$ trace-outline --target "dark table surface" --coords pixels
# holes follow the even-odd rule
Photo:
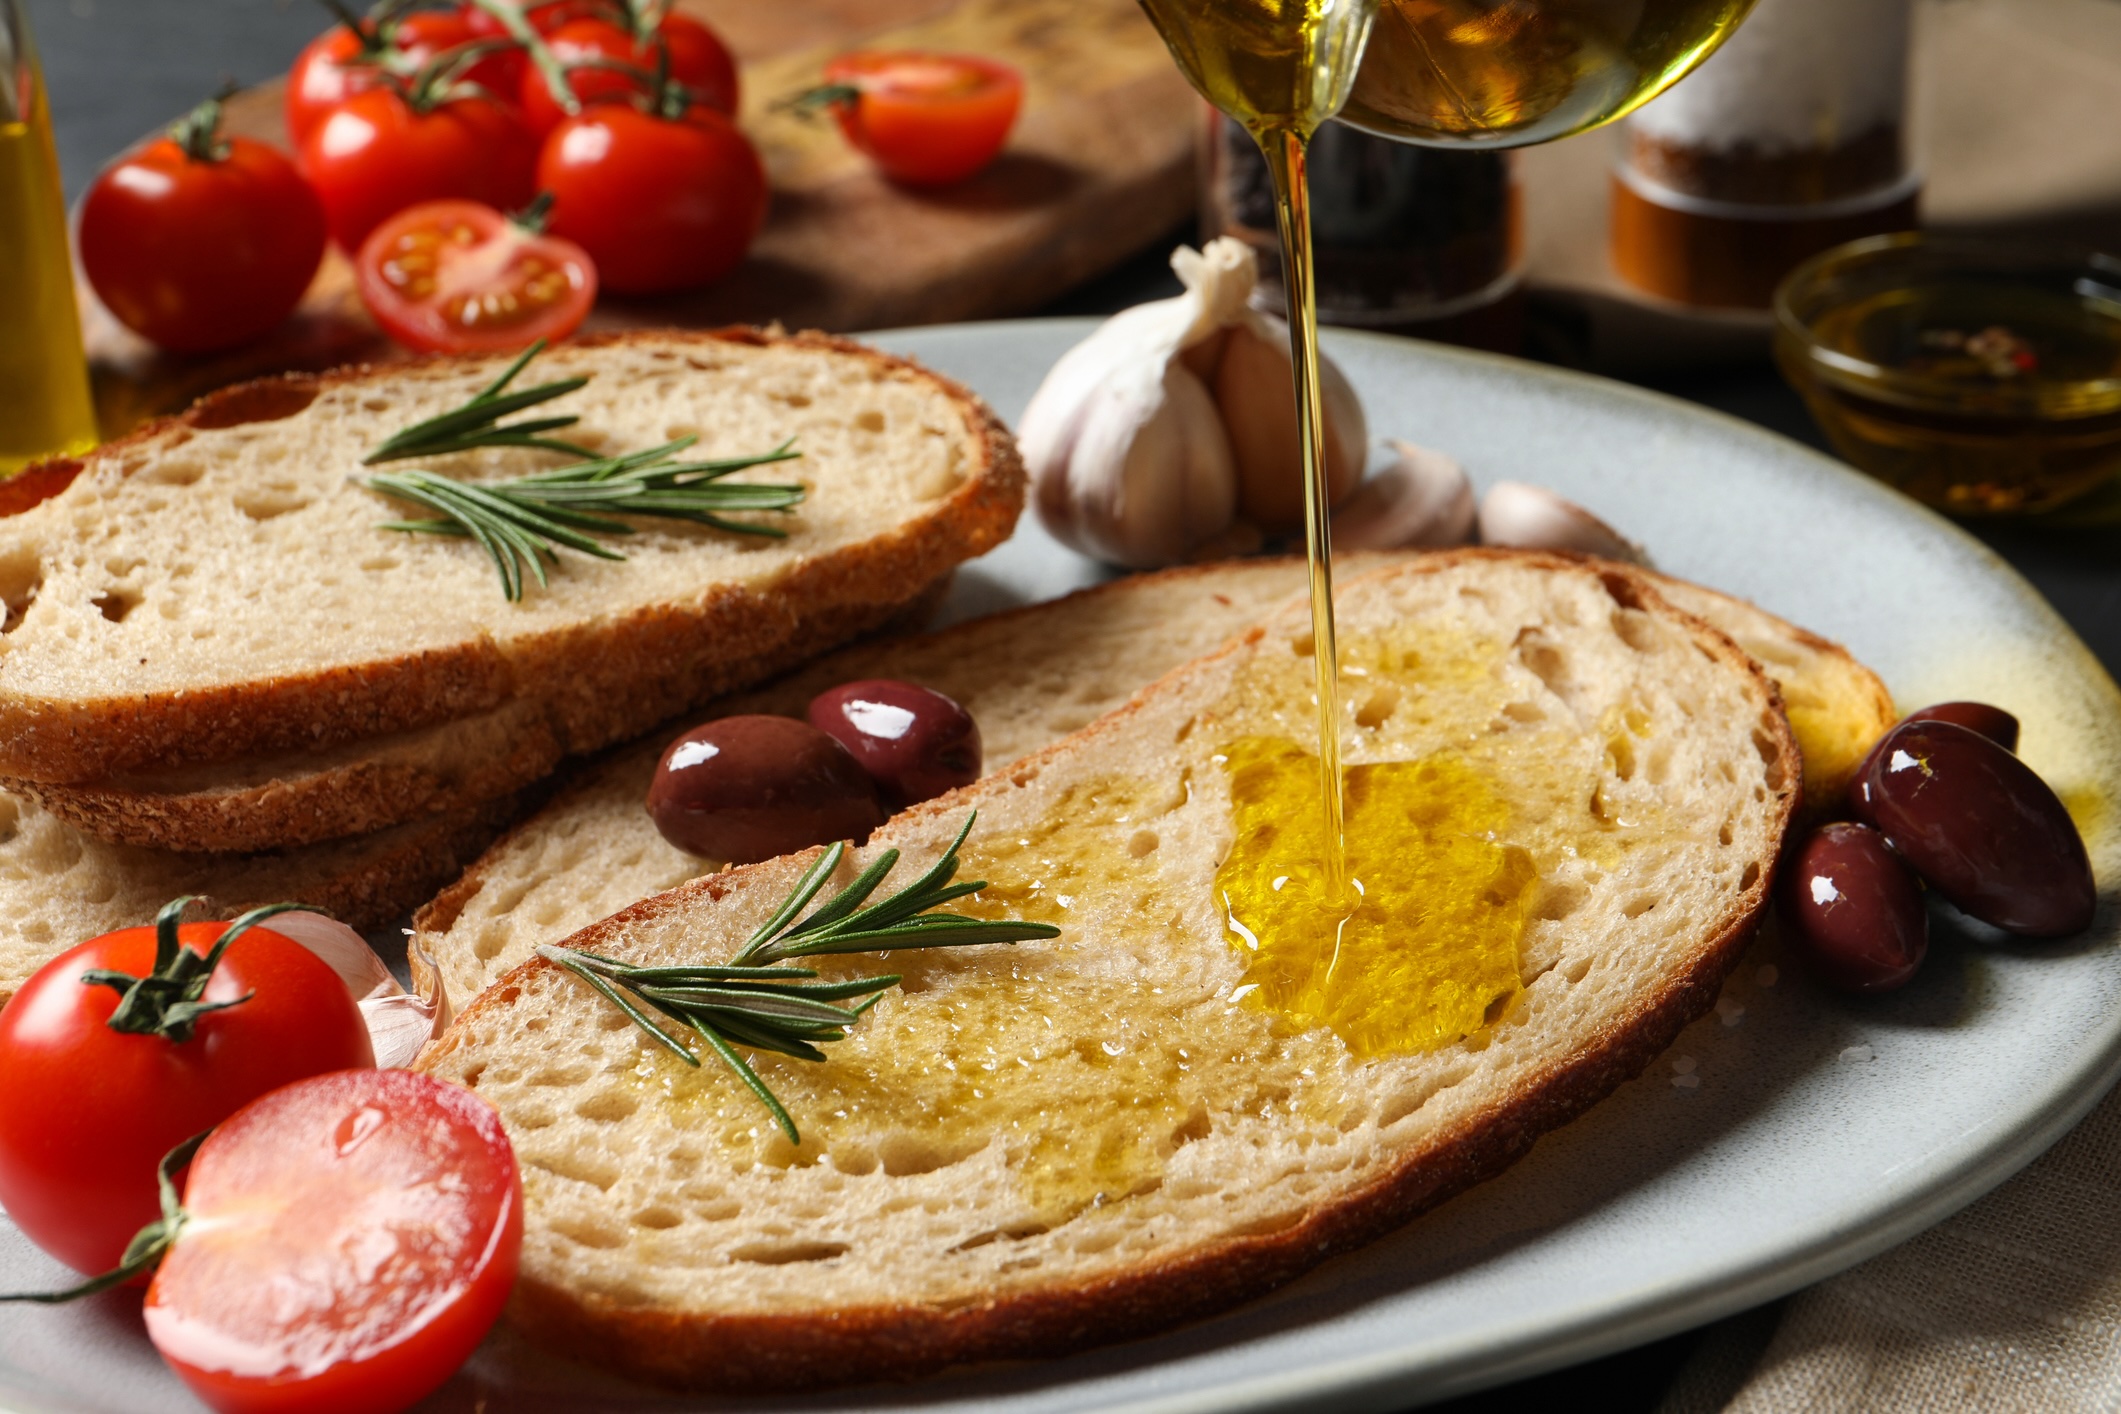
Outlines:
[[[22,0],[41,46],[67,193],[71,201],[111,156],[198,101],[224,80],[252,84],[284,71],[303,45],[329,22],[321,6],[303,0]],[[1969,527],[2040,590],[2113,673],[2121,660],[2121,530],[2063,530],[1994,524]],[[1576,1405],[1616,1411],[1651,1411],[1699,1337],[1689,1334],[1431,1408],[1453,1414],[1485,1414]],[[1795,394],[1766,363],[1646,380],[1647,385],[1746,419],[1823,450],[1826,445]],[[1192,236],[1185,231],[1051,307],[1051,314],[1098,314],[1178,291],[1164,259],[1172,243]]]

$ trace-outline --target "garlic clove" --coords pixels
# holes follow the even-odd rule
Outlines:
[[[1648,566],[1647,553],[1590,512],[1544,488],[1506,480],[1491,487],[1478,508],[1479,537],[1484,544],[1517,548],[1573,551],[1617,561]]]
[[[1331,538],[1335,549],[1376,550],[1404,548],[1439,548],[1470,543],[1474,534],[1477,510],[1471,483],[1460,464],[1438,451],[1395,440],[1386,440],[1395,457],[1335,509],[1331,518]]]
[[[272,917],[264,926],[311,951],[333,969],[355,999],[368,1029],[377,1066],[386,1069],[407,1066],[423,1046],[437,1036],[450,1018],[447,1003],[440,990],[439,973],[430,968],[430,974],[436,978],[434,995],[423,997],[406,993],[380,958],[359,933],[334,918],[301,909]]]
[[[1056,538],[1083,552],[1128,568],[1153,568],[1184,560],[1193,547],[1227,529],[1234,515],[1234,480],[1229,443],[1206,387],[1181,363],[1153,354],[1119,362],[1083,399],[1076,431],[1067,448],[1066,473],[1039,479],[1039,515]]]
[[[1214,379],[1216,402],[1226,428],[1236,467],[1238,513],[1262,529],[1277,531],[1300,527],[1304,514],[1303,473],[1297,426],[1293,372],[1285,325],[1264,315],[1231,328]],[[1330,358],[1320,354],[1320,369],[1329,504],[1337,505],[1361,483],[1368,444],[1365,416],[1352,386]]]

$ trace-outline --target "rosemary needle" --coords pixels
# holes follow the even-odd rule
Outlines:
[[[523,447],[556,451],[587,458],[596,457],[592,449],[543,435],[578,423],[578,415],[561,415],[502,425],[500,419],[578,390],[589,382],[587,374],[566,378],[510,393],[507,386],[546,345],[540,339],[516,359],[494,382],[460,407],[408,427],[379,444],[362,459],[365,465],[493,447]]]
[[[1059,936],[1054,926],[1018,920],[987,920],[931,911],[985,887],[984,882],[951,883],[975,815],[968,817],[949,849],[921,878],[877,904],[863,907],[899,861],[899,850],[887,849],[868,869],[802,921],[796,921],[838,867],[846,847],[836,843],[810,867],[772,915],[725,965],[642,967],[584,951],[546,945],[536,951],[571,972],[608,999],[654,1040],[693,1067],[700,1057],[649,1014],[657,1012],[695,1033],[767,1107],[792,1144],[802,1142],[788,1111],[734,1047],[740,1045],[814,1061],[826,1059],[817,1046],[844,1039],[849,1028],[901,977],[896,973],[821,983],[815,970],[787,965],[787,960],[811,955],[1015,942]]]
[[[555,546],[565,546],[599,558],[618,560],[625,556],[591,537],[633,534],[633,527],[613,515],[681,520],[735,533],[781,538],[786,532],[772,526],[726,518],[726,511],[792,510],[806,495],[801,485],[721,482],[721,478],[746,468],[800,457],[789,442],[760,455],[683,463],[675,458],[698,439],[689,436],[654,448],[611,458],[597,458],[500,482],[469,483],[422,470],[375,474],[365,485],[435,512],[437,518],[383,522],[380,529],[470,537],[493,559],[509,601],[521,599],[525,567],[541,586],[547,584],[546,562],[556,560]]]

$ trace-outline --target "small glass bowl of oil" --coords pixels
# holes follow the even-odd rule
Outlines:
[[[2090,492],[2121,471],[2121,259],[2060,248],[1998,244],[1909,233],[1865,239],[1832,249],[1795,270],[1775,295],[1775,357],[1837,451],[1853,464],[1923,502],[1960,516],[2000,516],[2046,511]]]

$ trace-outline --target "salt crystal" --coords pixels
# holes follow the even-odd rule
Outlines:
[[[1699,1076],[1694,1074],[1682,1074],[1673,1077],[1671,1083],[1675,1088],[1690,1089],[1698,1088],[1701,1082]]]
[[[1716,1007],[1724,1027],[1735,1027],[1744,1015],[1745,1007],[1729,997],[1718,999]]]
[[[1840,1058],[1845,1061],[1860,1062],[1870,1062],[1876,1057],[1873,1048],[1867,1044],[1859,1044],[1844,1049],[1840,1054]]]
[[[1695,1071],[1697,1063],[1694,1057],[1683,1055],[1672,1061],[1672,1068],[1677,1075],[1687,1075]]]

